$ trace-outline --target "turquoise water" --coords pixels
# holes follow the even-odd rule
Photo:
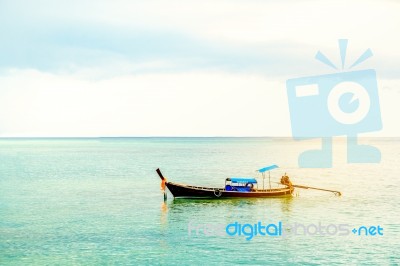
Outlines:
[[[400,241],[399,187],[400,139],[366,139],[365,142],[375,144],[382,151],[382,162],[378,164],[345,164],[345,142],[336,139],[334,169],[297,169],[297,155],[315,142],[296,142],[290,139],[278,138],[123,138],[115,139],[1,139],[0,147],[0,265],[120,264],[143,265],[151,264],[220,265],[236,264],[271,265],[309,264],[378,265],[400,265],[399,245]],[[276,180],[286,171],[294,183],[339,190],[343,193],[343,197],[336,197],[330,193],[306,190],[297,190],[298,195],[288,199],[182,200],[173,200],[170,194],[164,204],[156,170],[159,166],[169,181],[208,186],[222,186],[227,176],[256,176],[256,169],[274,163],[282,167],[272,172],[272,179]],[[285,226],[294,223],[313,224],[349,224],[351,228],[362,225],[383,227],[383,235],[370,236],[350,234],[346,236],[324,235],[257,236],[247,241],[244,236],[208,236],[201,232],[188,231],[188,225],[228,224],[237,221],[241,223],[281,223]]]

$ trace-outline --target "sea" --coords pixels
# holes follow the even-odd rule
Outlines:
[[[377,147],[381,153],[381,161],[377,163],[347,163],[345,138],[333,138],[333,166],[329,168],[299,168],[298,157],[301,152],[320,147],[319,139],[297,141],[290,138],[155,138],[0,138],[0,265],[399,265],[400,261],[400,138],[360,138],[359,142]],[[340,191],[341,197],[329,192],[307,189],[296,189],[292,197],[256,199],[176,199],[168,192],[166,201],[160,188],[160,179],[155,171],[159,167],[168,181],[200,186],[223,187],[226,177],[257,177],[258,186],[275,186],[285,172],[295,184]],[[280,168],[271,171],[263,178],[256,170],[276,163]]]

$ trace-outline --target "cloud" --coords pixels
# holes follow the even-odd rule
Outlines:
[[[220,72],[154,73],[121,76],[98,80],[82,79],[74,75],[51,74],[34,70],[14,70],[0,78],[0,136],[86,136],[90,137],[97,136],[291,136],[290,122],[285,83],[256,75]],[[393,90],[386,88],[399,88],[400,81],[384,80],[378,83],[383,88],[380,92],[380,99],[383,122],[383,131],[370,133],[375,136],[398,136],[400,132],[397,115],[393,110],[400,99],[399,89]]]
[[[379,82],[383,84],[382,99],[384,127],[389,129],[388,134],[399,134],[397,120],[392,111],[398,98],[400,67],[400,39],[397,30],[400,20],[398,15],[400,6],[394,2],[360,1],[256,1],[210,1],[130,1],[126,0],[108,1],[52,1],[48,0],[10,1],[5,0],[0,2],[0,135],[43,136],[192,135],[264,135],[290,135],[289,119],[285,89],[285,80],[290,78],[333,73],[333,71],[313,58],[319,49],[337,65],[340,60],[337,38],[349,38],[347,62],[353,61],[369,47],[375,55],[354,70],[372,68],[377,70]]]
[[[282,43],[272,42],[259,47],[243,47],[227,44],[223,45],[173,32],[147,32],[142,30],[92,26],[80,26],[72,24],[48,29],[44,31],[27,28],[28,34],[14,32],[12,37],[6,33],[4,37],[9,41],[0,43],[0,50],[5,52],[0,64],[3,69],[11,68],[36,69],[53,73],[62,72],[77,72],[92,68],[104,68],[102,75],[123,75],[129,73],[140,73],[152,71],[159,72],[166,72],[189,71],[201,69],[210,70],[243,71],[264,73],[268,75],[281,75],[285,73],[295,72],[301,68],[296,64],[292,64],[291,60],[301,61],[302,53],[298,53],[301,45],[289,45]],[[310,46],[306,48],[311,52]],[[113,70],[108,66],[113,66]]]
[[[88,81],[69,76],[56,75],[35,71],[15,71],[0,79],[0,116],[0,136],[161,136],[228,136],[281,135],[288,134],[289,126],[288,120],[275,115],[289,112],[281,102],[286,102],[283,83],[271,82],[263,78],[245,75],[231,75],[217,72],[211,73],[200,72],[187,74],[148,74],[133,76],[122,76],[104,80]]]
[[[317,50],[323,49],[335,59],[338,59],[336,39],[344,37],[350,38],[349,46],[354,47],[357,54],[370,47],[379,58],[377,67],[382,69],[381,74],[383,78],[395,78],[399,75],[398,64],[400,55],[397,48],[400,44],[396,34],[391,34],[400,20],[394,14],[399,6],[383,5],[372,2],[367,5],[360,2],[347,4],[345,9],[332,2],[327,2],[326,6],[313,1],[282,3],[278,2],[242,1],[185,2],[173,1],[167,3],[160,1],[99,1],[95,4],[89,1],[53,2],[55,1],[31,1],[23,5],[17,1],[4,1],[0,10],[0,29],[2,33],[0,68],[4,70],[10,68],[33,69],[54,73],[96,73],[98,79],[118,75],[158,72],[163,73],[167,72],[208,71],[212,70],[249,73],[282,78],[299,75],[320,74],[321,67],[313,58]],[[355,10],[359,9],[358,18],[354,22]],[[339,20],[335,13],[341,12]],[[316,11],[310,13],[310,6]]]

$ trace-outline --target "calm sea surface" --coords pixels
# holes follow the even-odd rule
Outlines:
[[[329,169],[301,169],[297,167],[297,155],[308,148],[317,147],[319,142],[298,141],[282,138],[107,138],[97,139],[0,139],[0,265],[120,264],[143,265],[153,264],[214,265],[248,264],[259,265],[321,264],[366,265],[400,265],[400,139],[363,139],[364,143],[373,144],[382,151],[381,164],[346,164],[346,142],[338,138],[334,143],[334,167]],[[174,200],[170,194],[165,204],[160,189],[160,181],[155,171],[158,166],[170,181],[207,186],[223,186],[225,178],[233,176],[257,177],[255,170],[270,164],[278,164],[280,168],[270,172],[274,182],[286,171],[294,183],[338,190],[344,194],[339,198],[330,193],[297,189],[298,195],[288,199]],[[288,225],[297,224],[331,226],[331,235],[254,236],[250,241],[245,236],[207,235],[202,231],[189,230],[189,223],[194,226],[222,224],[227,225],[236,221],[241,224],[261,222]],[[384,235],[367,236],[350,233],[346,236],[333,235],[334,225],[347,224],[350,229],[362,226],[382,226]]]

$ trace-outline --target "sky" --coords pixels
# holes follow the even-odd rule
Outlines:
[[[360,134],[368,136],[400,136],[399,110],[400,92],[400,36],[398,32],[400,24],[400,4],[396,1],[272,1],[251,0],[211,1],[125,1],[121,0],[111,1],[40,1],[0,0],[0,137],[88,137],[111,136],[292,136],[286,81],[291,78],[321,75],[349,71],[348,67],[369,47],[374,56],[351,70],[376,69],[383,129],[379,131]],[[345,69],[335,70],[315,59],[316,52],[321,51],[336,65],[341,64],[337,39],[349,39]]]

